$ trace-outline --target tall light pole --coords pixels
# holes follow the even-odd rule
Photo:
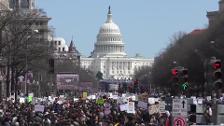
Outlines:
[[[28,49],[28,42],[31,37],[32,39],[32,36],[40,32],[36,29],[34,30],[33,30],[31,35],[27,37],[26,46],[25,60],[25,93],[28,97],[28,92],[29,94],[28,90],[27,79],[28,81],[27,75],[28,77],[28,53],[27,55]]]

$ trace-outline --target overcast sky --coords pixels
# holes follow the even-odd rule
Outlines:
[[[37,7],[45,10],[48,16],[52,18],[49,24],[55,28],[55,35],[58,37],[63,37],[68,42],[70,42],[73,35],[77,49],[85,56],[89,56],[94,47],[94,43],[96,42],[96,36],[98,33],[100,26],[105,22],[108,7],[110,4],[114,22],[119,25],[125,45],[125,49],[128,55],[131,57],[138,53],[148,58],[152,58],[158,55],[168,45],[170,40],[174,34],[180,31],[186,32],[190,32],[193,30],[207,27],[208,23],[206,15],[206,11],[213,11],[218,9],[218,0],[37,0]]]

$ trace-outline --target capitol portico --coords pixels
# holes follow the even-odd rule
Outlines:
[[[80,62],[82,63],[80,64],[82,68],[93,71],[95,73],[99,72],[98,71],[102,72],[104,80],[105,79],[132,79],[134,74],[135,70],[137,70],[144,66],[151,66],[153,63],[153,59],[147,59],[137,55],[134,57],[128,57],[125,51],[125,45],[122,38],[122,34],[121,33],[118,25],[113,22],[112,17],[112,13],[110,7],[109,8],[106,22],[101,26],[98,34],[94,48],[89,58],[81,57]]]

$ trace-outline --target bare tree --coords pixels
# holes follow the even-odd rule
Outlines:
[[[11,11],[3,14],[0,17],[1,18],[5,20],[1,20],[0,25],[1,27],[2,37],[0,45],[1,48],[0,53],[7,61],[7,66],[8,70],[7,77],[7,96],[9,96],[9,89],[10,81],[12,86],[11,86],[17,96],[17,91],[18,87],[17,82],[20,75],[24,76],[27,71],[33,69],[46,70],[47,66],[46,64],[47,62],[49,45],[47,40],[44,40],[42,36],[39,33],[38,29],[35,29],[35,15],[32,13],[25,13],[21,11],[15,10],[16,11]],[[42,65],[42,69],[41,67],[37,68],[37,66],[39,66]],[[11,73],[11,78],[10,75],[10,71]]]

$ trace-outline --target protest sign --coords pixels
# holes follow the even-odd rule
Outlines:
[[[116,99],[118,99],[118,95],[112,95],[112,99],[118,100]]]
[[[197,101],[198,104],[203,104],[203,99],[202,98],[198,98]]]
[[[122,97],[126,97],[126,94],[122,94]]]
[[[80,99],[76,98],[73,98],[74,102],[78,101]]]
[[[137,106],[144,109],[148,109],[148,103],[140,101],[139,100]]]
[[[33,96],[28,96],[27,99],[28,99],[28,103],[32,102],[33,98]]]
[[[96,99],[96,95],[91,95],[86,98],[88,99],[94,99],[92,100]]]
[[[128,102],[127,114],[128,113],[133,113],[134,115],[135,111],[135,103],[133,102]]]
[[[152,115],[156,113],[160,113],[160,108],[159,104],[156,105],[155,103],[154,105],[150,105],[148,110],[150,115]]]
[[[210,96],[208,96],[206,97],[207,101],[211,101],[212,99],[212,97]]]
[[[44,112],[44,107],[45,109],[44,105],[35,105],[34,107],[34,111],[37,112]]]
[[[120,107],[120,111],[127,111],[127,106],[128,108],[127,104],[121,104]]]
[[[98,105],[103,105],[104,103],[104,99],[100,98],[102,99],[97,99],[96,102]]]
[[[19,100],[19,103],[25,103],[25,98],[21,97]]]
[[[153,104],[155,104],[155,98],[151,97],[149,98],[148,99],[148,103],[152,105]]]
[[[160,101],[159,106],[160,111],[161,113],[165,113],[166,109],[165,108],[166,104],[165,101]]]
[[[83,92],[82,96],[85,100],[87,98],[88,94],[87,92]]]

